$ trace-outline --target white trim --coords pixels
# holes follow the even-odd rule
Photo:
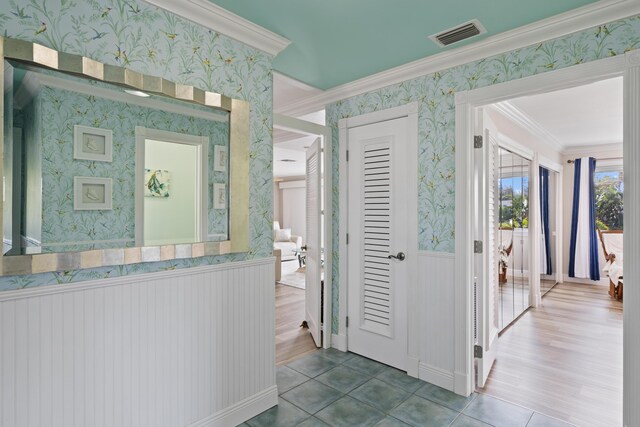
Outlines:
[[[456,259],[455,294],[455,391],[466,396],[472,391],[473,378],[472,323],[470,318],[473,268],[471,253],[469,206],[471,202],[473,177],[468,171],[472,170],[469,163],[472,156],[472,129],[471,110],[476,107],[515,97],[567,88],[616,76],[624,75],[624,153],[625,163],[631,167],[625,167],[625,209],[628,213],[629,223],[625,222],[625,251],[629,259],[640,259],[640,174],[636,165],[640,164],[640,122],[634,119],[640,115],[640,52],[632,51],[623,56],[599,60],[471,91],[456,93]],[[640,399],[640,371],[637,361],[640,357],[640,340],[637,334],[633,334],[640,326],[640,287],[630,287],[631,296],[625,289],[624,310],[624,419],[627,426],[640,425],[640,407],[634,403]],[[640,276],[640,265],[632,262],[624,273],[627,279],[634,283]]]
[[[419,368],[419,379],[425,381],[443,388],[447,390],[452,390],[454,387],[454,376],[452,373],[434,366],[424,363],[420,363]]]
[[[576,283],[588,285],[601,286],[607,286],[608,288],[609,282],[609,278],[601,273],[601,279],[598,281],[594,281],[587,278],[579,278],[569,277],[567,273],[563,273],[563,282],[572,283]],[[600,242],[597,243],[600,244]],[[625,291],[626,293],[626,288]]]
[[[562,151],[565,147],[559,140],[544,127],[521,111],[509,101],[505,101],[490,105],[489,107],[497,111],[535,136],[553,145],[556,151]]]
[[[306,181],[302,180],[298,180],[294,181],[284,181],[278,182],[278,185],[279,189],[286,189],[305,188],[306,186]]]
[[[206,0],[185,0],[181,1],[169,0],[143,0],[144,2],[163,9],[198,24],[227,36],[240,42],[275,56],[287,47],[291,42],[285,38],[226,10]]]
[[[539,166],[541,166],[549,170],[554,172],[559,173],[562,171],[562,166],[561,164],[551,160],[544,156],[540,155],[539,156]]]
[[[330,127],[279,114],[273,114],[273,127],[314,136],[320,136],[322,140],[322,159],[323,163],[322,170],[324,205],[322,211],[324,218],[324,271],[329,272],[324,277],[324,298],[323,317],[324,321],[322,326],[323,348],[330,348],[334,336],[332,332],[332,268],[333,258],[332,241],[333,195],[331,178],[332,174],[332,131]],[[286,185],[295,185],[294,182],[301,182],[306,186],[306,181],[283,181],[279,183],[279,188],[293,188]]]
[[[208,166],[209,156],[209,137],[193,135],[136,126],[135,133],[136,152],[135,157],[135,183],[144,183],[145,171],[145,143],[147,139],[173,143],[197,146],[200,162],[197,166],[196,175],[201,179],[197,182],[199,195],[197,202],[196,213],[197,234],[199,241],[206,241],[208,232],[209,196]],[[143,185],[136,185],[135,190],[135,238],[136,246],[144,246],[144,198]]]
[[[526,160],[533,161],[534,155],[534,151],[527,147],[521,144],[509,137],[502,133],[498,132],[497,136],[498,144],[501,148],[505,149],[526,159]]]
[[[406,117],[408,118],[407,144],[409,152],[416,154],[409,157],[413,160],[406,165],[407,171],[409,201],[406,207],[408,224],[413,224],[415,232],[411,232],[412,227],[410,225],[406,261],[408,265],[407,302],[407,363],[408,375],[417,376],[419,372],[411,361],[419,361],[419,326],[417,273],[418,265],[417,260],[419,255],[418,236],[418,204],[417,200],[418,190],[418,166],[417,162],[418,144],[418,114],[419,106],[417,101],[404,105],[339,120],[339,148],[340,152],[339,161],[339,198],[339,222],[340,232],[343,238],[339,239],[340,245],[339,316],[339,334],[346,336],[348,341],[348,331],[345,325],[347,316],[348,268],[346,237],[348,229],[348,168],[346,157],[348,142],[348,132],[350,128]]]
[[[238,425],[246,421],[278,404],[278,395],[277,386],[274,385],[266,389],[228,407],[208,417],[188,425],[188,427],[224,427]]]
[[[640,121],[636,119],[640,116],[640,54],[636,51],[627,54],[627,69],[624,76],[624,157],[626,166],[624,173],[625,186],[624,193],[624,208],[627,213],[624,225],[625,236],[623,249],[629,260],[640,260],[640,173],[639,169],[640,161]],[[623,310],[624,314],[623,343],[623,370],[624,374],[623,397],[623,415],[624,425],[628,427],[640,425],[640,365],[640,336],[637,332],[640,328],[640,286],[630,286],[624,290]],[[635,284],[640,278],[640,262],[630,262],[625,267],[624,275],[627,282]]]
[[[62,285],[56,284],[23,289],[6,291],[0,292],[0,302],[19,299],[24,299],[41,296],[57,294],[69,292],[77,292],[97,288],[130,285],[132,281],[141,282],[157,279],[162,279],[215,272],[227,270],[248,268],[251,267],[271,264],[275,262],[275,256],[253,260],[230,262],[220,264],[177,269],[173,270],[166,270],[150,273],[134,274],[109,278],[71,283]]]
[[[273,128],[297,133],[309,136],[323,136],[326,132],[327,126],[321,125],[315,123],[281,114],[275,113],[273,115]]]
[[[348,348],[347,347],[347,339],[346,335],[338,334],[332,334],[331,343],[332,341],[332,347],[338,350],[345,352],[347,352]]]
[[[281,109],[281,113],[295,116],[317,111],[334,102],[436,72],[535,44],[539,42],[556,38],[580,31],[605,23],[635,15],[640,13],[640,3],[636,0],[602,0],[543,20],[492,36],[476,43],[443,52],[360,79],[333,88],[313,97],[309,97]]]
[[[190,104],[185,101],[181,103],[169,102],[162,102],[163,97],[155,95],[145,98],[129,94],[114,84],[109,87],[93,86],[78,80],[64,79],[53,75],[36,72],[37,68],[25,67],[29,69],[18,92],[23,95],[22,87],[32,98],[40,86],[44,86],[69,91],[133,105],[193,117],[225,123],[229,122],[229,113],[211,108],[209,111],[197,108],[195,104]],[[23,97],[21,102],[26,103],[30,99]]]

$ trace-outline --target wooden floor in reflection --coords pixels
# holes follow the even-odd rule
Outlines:
[[[300,325],[305,318],[305,291],[294,287],[275,283],[276,293],[276,365],[285,364],[317,350],[314,342],[308,329],[301,328]]]
[[[622,425],[622,381],[623,377],[622,328],[622,303],[610,298],[605,286],[564,283],[557,285],[546,294],[539,308],[531,308],[500,337],[497,359],[485,388],[480,391],[580,426],[611,426]]]

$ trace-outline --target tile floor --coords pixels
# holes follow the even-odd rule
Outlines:
[[[566,427],[568,424],[513,404],[482,394],[473,394],[468,399],[429,383],[407,376],[404,372],[355,354],[341,352],[334,349],[322,350],[277,368],[277,382],[279,394],[279,405],[268,410],[244,423],[241,427],[310,426],[438,426],[471,427],[491,426],[500,427]]]

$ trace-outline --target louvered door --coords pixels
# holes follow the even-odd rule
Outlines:
[[[406,154],[406,136],[407,118],[403,118],[349,129],[349,230],[348,256],[349,260],[349,308],[348,347],[351,351],[405,370],[407,352],[406,341],[406,299],[407,263],[400,259],[407,247],[407,224],[402,212],[406,205],[407,172],[403,165]]]
[[[321,149],[320,137],[306,150],[306,190],[305,194],[306,206],[306,239],[305,298],[305,318],[316,346],[321,347],[321,324],[320,320],[321,302],[321,278],[322,262],[321,239]]]

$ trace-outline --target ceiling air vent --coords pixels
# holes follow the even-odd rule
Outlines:
[[[442,47],[476,36],[480,34],[486,33],[486,30],[478,20],[475,19],[456,27],[446,30],[440,33],[429,36],[432,41]]]

